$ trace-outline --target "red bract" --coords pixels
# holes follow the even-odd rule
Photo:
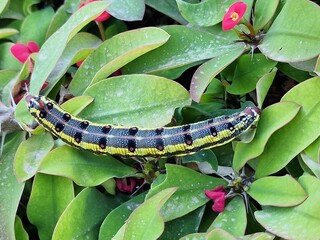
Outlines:
[[[135,190],[137,186],[141,185],[142,181],[143,180],[139,179],[128,177],[129,178],[117,179],[116,180],[116,185],[119,190],[120,191],[122,192],[131,193]]]
[[[215,212],[223,212],[224,210],[226,197],[226,193],[224,189],[224,186],[219,186],[212,190],[207,190],[206,189],[205,194],[208,198],[213,200],[214,202],[213,207],[212,205],[212,210]]]
[[[226,14],[224,15],[222,23],[222,29],[225,31],[233,29],[240,21],[246,12],[247,6],[245,3],[241,2],[235,2],[237,3],[232,4]]]
[[[18,43],[13,45],[10,49],[12,55],[22,63],[25,63],[31,54],[34,53],[39,52],[40,49],[37,43],[31,41],[26,44]]]
[[[111,15],[106,11],[103,12],[103,13],[96,18],[95,17],[95,21],[100,22],[106,21],[106,20],[110,18]],[[81,3],[79,7],[80,8],[91,2],[94,2],[98,0],[86,0],[86,1]]]

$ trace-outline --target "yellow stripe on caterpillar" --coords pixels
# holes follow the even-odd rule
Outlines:
[[[44,96],[36,96],[28,95],[26,98],[28,108],[31,114],[39,124],[43,125],[46,130],[70,145],[99,154],[105,154],[116,155],[126,157],[141,157],[180,156],[194,153],[203,149],[207,149],[225,144],[231,141],[257,124],[260,114],[260,110],[256,107],[248,107],[242,111],[231,115],[225,115],[218,117],[195,123],[172,127],[148,128],[118,126],[110,124],[99,124],[75,117],[64,110],[56,103],[52,100]]]

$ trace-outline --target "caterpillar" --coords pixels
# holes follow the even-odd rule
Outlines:
[[[44,126],[45,129],[68,144],[80,149],[87,150],[97,154],[104,154],[115,155],[125,157],[159,157],[180,156],[192,154],[201,150],[210,148],[228,143],[257,124],[260,114],[260,109],[256,107],[248,107],[242,111],[231,115],[226,115],[194,123],[171,127],[147,128],[118,126],[109,124],[99,124],[75,117],[64,110],[56,103],[52,100],[44,96],[39,96],[27,95],[26,100],[29,111],[38,123]]]

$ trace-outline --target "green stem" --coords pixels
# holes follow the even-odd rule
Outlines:
[[[102,23],[103,22],[97,22],[96,20],[96,23],[98,27],[102,41],[105,41],[106,39],[104,27]]]

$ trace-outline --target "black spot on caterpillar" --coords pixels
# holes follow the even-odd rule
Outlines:
[[[191,124],[187,124],[182,126],[154,128],[129,127],[106,124],[99,124],[75,117],[63,110],[58,104],[46,97],[28,95],[26,98],[28,108],[31,114],[39,124],[43,125],[46,130],[67,143],[78,148],[90,151],[97,154],[105,154],[116,155],[126,157],[139,157],[180,156],[194,153],[200,150],[219,146],[228,143],[257,124],[260,114],[260,109],[256,107],[248,107],[242,111],[231,115],[226,115]]]

